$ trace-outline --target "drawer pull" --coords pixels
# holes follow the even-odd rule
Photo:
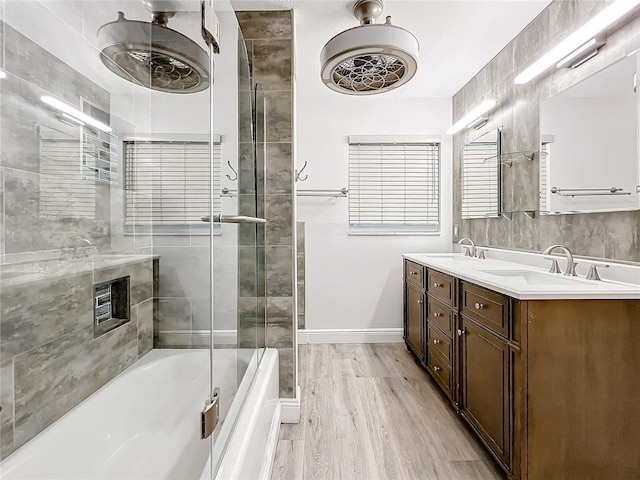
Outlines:
[[[441,367],[439,367],[435,365],[434,364],[433,369],[436,373],[437,372],[441,370]]]
[[[411,271],[410,270],[409,275],[416,275],[419,273],[415,271]]]
[[[440,343],[442,343],[442,342],[436,339],[433,340],[434,345],[436,345]]]
[[[433,315],[433,316],[437,318],[438,317],[442,316],[442,314],[438,312],[434,312]]]
[[[423,299],[421,298],[419,299],[418,300],[418,304],[422,304],[423,303]]]
[[[441,284],[436,282],[433,284],[434,288],[439,288],[443,285]]]
[[[480,309],[484,308],[484,304],[480,303],[475,303],[474,307],[475,307],[476,310],[480,310]]]
[[[458,336],[462,336],[464,332],[463,330],[459,329],[457,331]]]

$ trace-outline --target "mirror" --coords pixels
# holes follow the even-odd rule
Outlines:
[[[478,138],[462,146],[461,165],[462,189],[462,218],[481,218],[499,215],[500,207],[500,180],[501,174],[500,169],[501,165],[498,158],[501,152],[500,145],[500,129],[495,129],[484,134]]]
[[[541,103],[540,212],[550,214],[581,212],[635,210],[640,208],[640,187],[639,118],[638,97],[636,85],[639,55],[634,54],[606,67],[592,76]]]

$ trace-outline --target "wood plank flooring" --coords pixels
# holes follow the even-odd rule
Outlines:
[[[282,425],[271,480],[321,479],[326,480],[350,479],[375,480],[498,480],[503,478],[482,448],[412,358],[403,344],[352,344],[300,345],[299,381],[302,391],[300,424]]]

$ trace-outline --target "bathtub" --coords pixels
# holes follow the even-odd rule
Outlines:
[[[209,388],[209,358],[207,350],[183,350],[157,349],[150,352],[1,463],[0,476],[3,480],[26,479],[84,479],[210,479],[212,460],[210,454],[211,440],[200,440],[200,413]],[[252,368],[238,387],[238,396],[247,393],[245,402],[231,403],[229,415],[239,414],[236,424],[224,421],[216,433],[217,440],[213,442],[214,458],[222,458],[218,472],[244,472],[245,478],[267,477],[264,470],[270,468],[269,459],[255,454],[261,450],[268,456],[273,453],[267,444],[279,427],[277,351],[267,348],[255,376],[250,375]],[[234,393],[238,361],[242,356],[234,350],[216,350],[213,358],[217,384],[221,386],[223,411],[229,410],[229,402],[225,405],[225,392]]]

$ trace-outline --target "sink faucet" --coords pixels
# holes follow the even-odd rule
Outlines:
[[[562,245],[556,244],[558,245],[553,245],[545,249],[542,253],[545,255],[551,254],[554,250],[558,249],[564,252],[566,256],[567,262],[565,271],[563,275],[572,276],[577,276],[575,270],[575,264],[573,260],[573,256],[571,252],[568,247]]]
[[[474,242],[469,238],[465,237],[459,241],[459,245],[460,245],[466,248],[465,255],[466,256],[468,256],[475,257],[476,253],[476,247]],[[466,244],[462,243],[464,242],[469,242]]]

